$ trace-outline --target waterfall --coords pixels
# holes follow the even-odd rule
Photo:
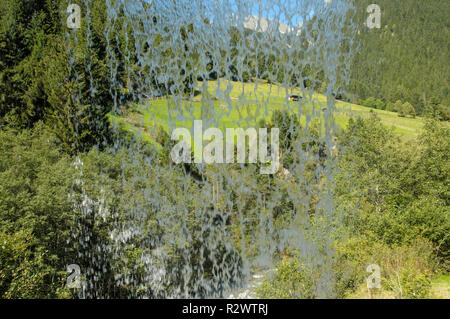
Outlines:
[[[244,0],[151,0],[106,0],[105,40],[110,94],[113,102],[111,116],[136,126],[134,140],[128,144],[118,138],[106,152],[121,161],[117,181],[113,184],[107,172],[92,185],[82,185],[82,176],[74,176],[74,193],[71,197],[78,219],[72,235],[74,248],[78,251],[85,283],[79,297],[94,298],[124,297],[129,298],[220,298],[236,294],[261,274],[269,277],[279,257],[287,251],[296,253],[307,267],[314,270],[314,294],[320,298],[334,297],[331,264],[334,257],[333,237],[341,217],[334,204],[334,176],[336,172],[336,158],[319,155],[333,148],[337,129],[334,96],[347,80],[355,28],[350,18],[353,8],[349,1],[299,0],[288,1]],[[261,176],[256,165],[224,164],[193,164],[188,167],[172,163],[157,150],[150,152],[138,141],[144,136],[157,137],[162,128],[168,136],[175,128],[183,126],[190,130],[195,119],[201,119],[210,127],[250,127],[273,112],[275,104],[300,118],[300,124],[287,130],[299,136],[282,155],[286,160],[283,176]],[[85,31],[83,42],[89,53],[93,46],[91,0],[83,0]],[[93,60],[87,55],[85,75],[89,80],[91,93],[95,94],[97,88],[92,76]],[[67,43],[81,43],[78,33],[74,30],[67,33]],[[80,75],[75,67],[76,53],[71,51],[75,83]],[[319,88],[327,99],[317,96]],[[303,97],[288,101],[293,94]],[[122,129],[113,121],[116,131]]]

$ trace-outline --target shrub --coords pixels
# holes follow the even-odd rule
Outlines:
[[[337,281],[336,288],[339,297],[350,296],[355,293],[363,294],[362,298],[367,296],[366,278],[370,275],[366,271],[367,266],[371,264],[375,264],[379,265],[381,272],[381,291],[376,292],[378,295],[389,296],[396,298],[425,298],[429,296],[431,287],[430,284],[430,279],[435,267],[435,263],[433,253],[433,247],[429,241],[421,239],[417,240],[409,245],[396,245],[390,246],[386,244],[375,241],[375,238],[368,237],[362,237],[352,238],[346,243],[337,244],[337,259],[334,269]]]
[[[313,275],[312,271],[306,266],[300,263],[300,261],[296,258],[286,258],[277,265],[277,269],[273,277],[265,280],[262,285],[257,288],[256,291],[257,296],[261,298],[276,299],[288,299],[301,298],[306,299],[315,297]]]
[[[450,242],[447,235],[450,231],[450,217],[447,211],[444,201],[438,199],[433,196],[424,196],[417,200],[414,200],[404,208],[400,210],[396,207],[390,207],[383,213],[369,216],[365,222],[367,227],[371,229],[379,238],[389,244],[401,244],[405,243],[410,244],[416,239],[421,237],[427,239],[439,248],[436,252],[438,255],[444,257],[449,248]]]
[[[394,107],[397,112],[398,112],[398,116],[402,117],[404,116],[403,103],[399,100],[398,99],[395,103]]]
[[[386,106],[386,110],[391,112],[395,112],[397,111],[396,108],[395,104],[391,102],[388,102]]]
[[[372,108],[383,110],[386,108],[386,104],[380,99],[376,99],[372,97],[367,98],[369,99],[363,100],[361,101],[361,105]]]
[[[401,284],[400,297],[408,299],[421,299],[430,298],[431,284],[430,276],[426,273],[421,273],[415,269],[403,269],[399,275]]]
[[[366,100],[362,100],[361,103],[364,106],[372,108],[376,108],[377,102],[377,100],[375,98],[371,97],[367,98]]]
[[[445,121],[450,121],[450,106],[441,104],[440,103],[439,108],[440,118]]]
[[[405,116],[413,116],[411,117],[415,118],[416,114],[414,107],[408,102],[405,102],[402,107],[403,112]]]
[[[33,246],[36,246],[36,240],[30,229],[26,229],[10,234],[0,231],[0,296],[4,298],[40,298],[45,284],[45,277],[48,275],[49,267],[45,267],[43,260],[43,252],[33,253]]]
[[[61,149],[54,136],[37,124],[35,129],[22,131],[10,130],[0,131],[0,297],[23,298],[54,298],[58,296],[58,291],[63,288],[66,278],[64,257],[71,258],[71,251],[66,249],[66,242],[69,238],[73,213],[67,198],[72,182],[72,168],[67,156],[61,153]]]
[[[381,99],[377,99],[375,102],[374,106],[375,108],[380,110],[384,110],[386,109],[386,105]]]

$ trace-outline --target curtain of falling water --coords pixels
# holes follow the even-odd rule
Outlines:
[[[333,201],[335,157],[329,155],[336,132],[334,95],[346,82],[354,29],[351,19],[352,7],[349,1],[299,0],[288,1],[200,0],[180,1],[107,0],[105,38],[113,123],[116,132],[121,131],[120,120],[132,124],[135,137],[126,143],[117,134],[107,153],[120,161],[117,180],[112,184],[107,168],[93,186],[84,185],[83,162],[77,159],[73,193],[69,197],[73,202],[77,217],[71,245],[78,251],[84,281],[79,297],[94,298],[124,297],[141,298],[222,297],[245,284],[253,271],[273,268],[281,253],[288,251],[298,252],[304,266],[312,275],[316,297],[333,297],[333,278],[331,266],[334,255],[331,245],[340,220]],[[193,164],[186,166],[174,164],[166,154],[171,142],[158,140],[158,136],[171,133],[177,126],[191,129],[195,119],[203,119],[203,127],[226,127],[237,127],[254,127],[261,118],[270,118],[273,108],[285,109],[301,118],[298,123],[292,122],[286,131],[297,137],[281,156],[282,167],[276,175],[260,175],[258,165],[223,164]],[[83,0],[85,31],[81,40],[77,30],[67,32],[67,45],[74,82],[78,81],[80,73],[91,81],[89,91],[94,95],[98,88],[92,78],[90,49],[93,44],[90,9],[94,1]],[[149,149],[138,142],[146,137],[161,142]],[[82,43],[86,57],[77,56],[73,43]],[[76,66],[76,59],[86,59],[86,68],[80,71]],[[294,93],[303,97],[299,101],[289,102],[289,96]],[[321,89],[326,100],[314,93]],[[261,79],[270,84],[262,90]],[[91,108],[101,107],[92,102]]]

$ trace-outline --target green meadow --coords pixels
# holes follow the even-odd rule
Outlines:
[[[260,119],[269,120],[275,110],[287,109],[300,115],[301,122],[304,126],[307,120],[319,117],[324,119],[324,111],[327,107],[327,97],[319,93],[306,96],[300,101],[289,101],[289,95],[302,95],[300,89],[288,90],[278,85],[261,82],[253,83],[246,83],[222,80],[215,81],[199,82],[193,97],[178,100],[174,100],[171,96],[149,99],[142,104],[131,107],[121,117],[111,115],[112,120],[126,130],[141,134],[144,139],[159,147],[155,141],[154,134],[155,128],[161,127],[168,133],[175,128],[180,127],[192,128],[194,120],[201,119],[212,127],[226,128],[231,127],[255,127]],[[398,117],[398,113],[375,109],[336,100],[333,110],[335,123],[342,128],[346,127],[350,118],[360,116],[366,119],[375,114],[385,126],[390,127],[405,141],[413,140],[421,131],[424,123],[423,118]],[[214,109],[212,111],[210,105],[214,105]]]

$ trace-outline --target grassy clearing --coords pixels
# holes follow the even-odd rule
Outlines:
[[[450,299],[450,274],[443,274],[445,275],[440,275],[435,278],[432,282],[432,295],[434,298],[445,299]]]
[[[215,81],[199,82],[198,94],[191,99],[185,99],[175,100],[171,98],[160,98],[152,99],[130,111],[126,116],[121,118],[113,117],[116,121],[121,121],[123,127],[128,130],[140,132],[144,138],[150,141],[154,142],[153,133],[150,129],[161,125],[168,133],[177,127],[192,127],[194,119],[202,119],[208,127],[217,127],[223,129],[227,127],[246,127],[255,126],[259,119],[269,119],[274,110],[286,108],[301,114],[301,123],[305,124],[308,118],[323,117],[322,108],[326,105],[327,97],[321,94],[316,93],[312,96],[307,96],[302,102],[289,102],[288,97],[293,94],[301,95],[300,90],[289,91],[277,85],[260,82],[256,83],[246,83],[221,80]],[[404,141],[414,139],[420,132],[424,123],[423,118],[401,118],[396,113],[373,109],[354,104],[337,101],[335,121],[341,127],[346,127],[350,117],[360,116],[367,119],[374,112],[385,125],[393,128],[394,132],[398,133]],[[214,111],[207,107],[214,104]],[[204,95],[200,92],[209,92]]]
[[[344,116],[348,118],[351,116],[360,116],[364,118],[368,118],[373,113],[375,113],[385,125],[393,128],[395,132],[400,134],[404,140],[408,140],[412,139],[418,135],[421,131],[423,127],[424,122],[423,118],[419,117],[413,118],[399,117],[397,113],[382,110],[378,110],[350,103],[338,102],[338,109]]]

